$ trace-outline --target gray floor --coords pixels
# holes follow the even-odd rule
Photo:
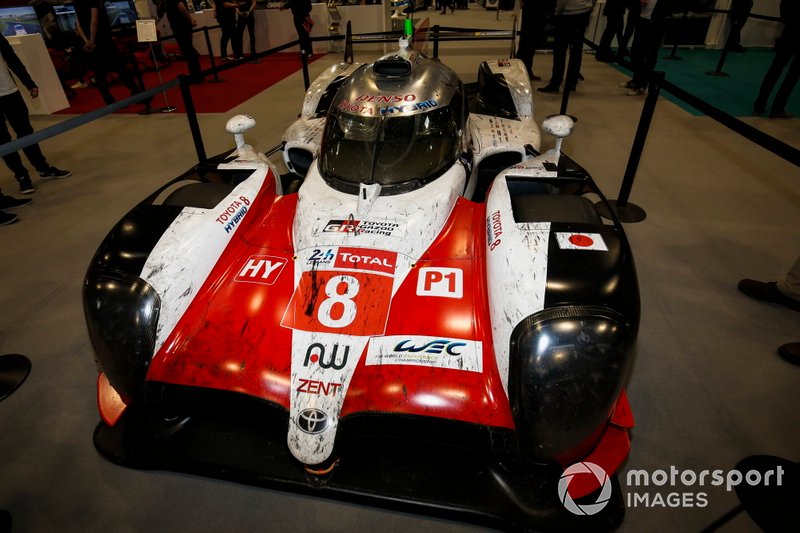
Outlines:
[[[112,224],[153,189],[193,164],[194,153],[185,115],[111,116],[44,143],[43,148],[52,163],[75,172],[70,179],[36,184],[35,204],[20,211],[21,223],[1,228],[0,353],[24,353],[33,361],[33,371],[25,385],[0,405],[0,507],[12,511],[17,531],[479,531],[479,527],[172,473],[128,470],[108,463],[95,452],[90,438],[98,417],[95,404],[95,369],[81,311],[80,286],[90,257]],[[777,358],[776,346],[800,338],[800,313],[747,299],[735,289],[739,278],[774,279],[784,273],[800,252],[800,170],[704,117],[694,118],[663,99],[659,103],[631,199],[647,211],[646,221],[626,226],[636,256],[642,294],[642,322],[637,361],[628,389],[637,424],[632,433],[632,453],[622,472],[632,469],[729,470],[744,456],[765,453],[800,460],[800,369]],[[570,112],[580,117],[575,134],[567,140],[566,151],[589,170],[611,198],[616,197],[643,100],[624,96],[617,83],[625,80],[619,72],[586,56],[582,73],[587,77],[571,101]],[[701,508],[629,508],[622,531],[698,531],[735,506],[736,496],[722,487],[704,487],[709,504]],[[300,109],[303,77],[296,73],[234,110],[254,115],[259,124],[247,139],[262,150],[273,146]],[[507,56],[507,46],[494,43],[463,46],[447,42],[440,56],[472,82],[480,58]],[[209,155],[233,146],[223,127],[230,114],[199,117]],[[508,17],[473,8],[469,13],[438,18],[440,23],[509,27]],[[800,148],[800,121],[753,119],[749,122]],[[542,118],[558,110],[558,96],[537,94],[537,117]],[[742,514],[721,531],[757,531],[747,516]],[[536,58],[536,72],[548,73],[551,57],[542,54]],[[339,59],[329,56],[312,65],[312,76]],[[6,193],[16,189],[12,176],[4,171],[0,183]],[[66,118],[34,117],[36,130]],[[700,488],[659,488],[652,493],[697,492]]]

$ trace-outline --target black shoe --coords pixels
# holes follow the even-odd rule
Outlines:
[[[25,194],[30,194],[36,191],[36,188],[32,184],[31,180],[29,176],[24,176],[26,177],[17,178],[19,186],[20,193]]]
[[[778,352],[781,357],[787,361],[796,365],[800,365],[800,342],[795,342],[789,343],[783,345],[778,348]]]
[[[784,119],[788,119],[793,118],[793,114],[784,110],[782,111],[772,111],[769,116],[771,118]]]
[[[757,101],[754,105],[753,110],[754,114],[761,115],[765,113],[766,109],[766,104]]]
[[[8,225],[17,222],[20,218],[15,214],[7,213],[3,211],[0,211],[0,226],[4,225]]]
[[[560,91],[560,86],[556,85],[549,84],[545,86],[538,88],[537,91],[545,93],[559,93]]]
[[[729,52],[738,53],[742,53],[747,51],[747,48],[741,45],[736,45],[729,50]]]
[[[65,178],[71,176],[71,172],[66,170],[61,170],[51,165],[50,167],[43,171],[38,172],[40,177],[45,180],[50,179],[58,179]]]
[[[614,60],[614,56],[609,52],[599,52],[595,55],[595,59],[600,62],[613,62]]]
[[[0,210],[14,209],[24,207],[32,203],[32,199],[27,198],[25,199],[18,199],[11,196],[7,195],[0,194]]]
[[[741,292],[750,297],[759,300],[781,304],[793,310],[800,312],[800,302],[783,294],[777,287],[777,282],[764,282],[748,279],[742,279],[738,284],[738,288]]]

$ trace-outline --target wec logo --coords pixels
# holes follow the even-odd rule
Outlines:
[[[462,350],[456,351],[456,349],[465,347],[468,344],[464,342],[445,340],[447,339],[440,339],[428,342],[420,346],[415,346],[413,341],[407,340],[402,341],[395,346],[394,351],[401,352],[440,354],[445,353],[452,356],[458,356],[462,355]]]
[[[590,462],[580,462],[572,465],[565,470],[560,479],[558,485],[558,494],[561,502],[567,510],[576,515],[593,515],[598,513],[604,509],[611,498],[612,486],[611,482],[606,472],[599,466]],[[569,486],[572,481],[573,477],[580,474],[593,474],[601,488],[600,492],[595,503],[579,505],[573,500],[568,491]]]

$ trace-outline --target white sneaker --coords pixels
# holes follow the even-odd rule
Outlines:
[[[80,81],[71,86],[70,88],[73,89],[81,89],[86,88],[89,86],[85,83]]]

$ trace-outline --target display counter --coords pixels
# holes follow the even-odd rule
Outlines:
[[[298,39],[293,23],[291,11],[274,8],[267,9],[257,9],[254,13],[255,19],[256,51],[260,52]],[[353,33],[361,33],[385,31],[384,5],[369,5],[337,6],[341,18],[339,31],[344,34],[347,22],[351,20]],[[311,37],[329,37],[330,16],[326,4],[314,2],[311,15],[316,23],[311,32]],[[217,26],[213,11],[208,9],[194,13],[198,28]],[[203,32],[195,32],[193,40],[194,48],[202,55],[208,55],[208,46]],[[219,48],[221,31],[217,28],[208,30],[213,54],[219,58],[220,52]],[[314,52],[329,52],[335,45],[330,42],[314,42]],[[171,35],[172,31],[165,16],[158,24],[161,35]],[[244,54],[250,54],[249,37],[245,29],[244,42]],[[294,46],[286,51],[299,52],[299,46]],[[228,54],[232,54],[232,46],[228,44]]]

